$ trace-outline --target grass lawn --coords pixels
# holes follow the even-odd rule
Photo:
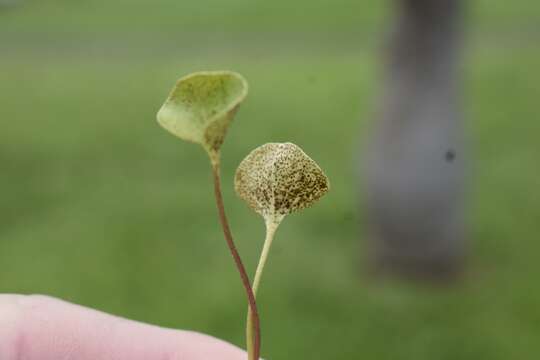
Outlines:
[[[325,169],[333,189],[316,207],[287,218],[278,232],[259,296],[263,331],[263,356],[268,359],[478,360],[537,359],[540,355],[539,219],[540,215],[540,152],[538,112],[540,73],[540,7],[536,1],[476,1],[470,10],[464,84],[471,159],[471,193],[469,211],[471,249],[467,279],[454,287],[434,289],[402,283],[376,284],[364,275],[364,242],[356,172],[361,165],[357,151],[369,133],[380,73],[379,43],[389,12],[387,6],[349,0],[329,1],[266,2],[242,0],[204,0],[180,6],[173,0],[135,1],[25,1],[19,6],[0,9],[0,292],[44,293],[127,317],[166,326],[204,331],[242,346],[246,305],[241,285],[221,234],[212,197],[209,165],[201,148],[177,140],[159,127],[154,116],[177,78],[191,71],[203,69],[232,69],[246,75],[251,90],[233,125],[223,149],[224,195],[233,231],[248,268],[253,272],[264,234],[263,222],[233,194],[232,178],[236,166],[253,147],[272,140],[296,142]]]

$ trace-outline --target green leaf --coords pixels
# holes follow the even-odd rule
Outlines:
[[[311,206],[329,190],[329,180],[318,165],[296,145],[291,143],[268,143],[253,150],[240,164],[235,174],[235,190],[239,197],[246,201],[249,207],[260,214],[268,221],[278,222],[286,215],[305,208]]]
[[[228,128],[239,106],[246,96],[248,91],[247,81],[238,73],[227,71],[207,71],[192,73],[180,79],[157,114],[157,119],[160,125],[173,134],[184,140],[200,144],[211,154],[217,153],[224,140]]]

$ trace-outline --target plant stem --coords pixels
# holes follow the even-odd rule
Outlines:
[[[257,296],[257,292],[259,287],[263,271],[266,264],[270,248],[271,247],[275,232],[277,229],[282,218],[274,219],[266,220],[266,236],[261,254],[255,275],[252,287],[253,292],[255,297]],[[255,344],[253,342],[254,337],[252,331],[253,328],[252,319],[253,318],[251,308],[248,308],[248,311],[246,327],[246,333],[248,354],[252,352]]]
[[[239,273],[248,299],[250,313],[249,324],[253,335],[246,339],[248,345],[255,344],[248,351],[248,356],[250,360],[259,360],[260,352],[260,323],[254,293],[250,284],[250,281],[237,249],[234,243],[233,239],[225,212],[221,188],[220,165],[219,154],[214,153],[210,153],[210,158],[212,165],[215,197],[220,221],[226,241]]]

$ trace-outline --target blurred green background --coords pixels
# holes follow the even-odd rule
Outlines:
[[[469,215],[471,248],[467,276],[457,285],[437,288],[394,282],[378,283],[365,274],[365,251],[356,172],[361,165],[357,151],[368,135],[380,78],[382,41],[391,21],[391,2],[350,1],[168,0],[58,0],[0,1],[0,292],[43,293],[141,321],[205,332],[242,346],[246,305],[243,291],[218,225],[207,158],[199,147],[179,141],[158,127],[154,116],[178,77],[200,69],[230,69],[243,73],[250,83],[250,93],[235,122],[223,148],[224,195],[233,231],[248,268],[253,271],[263,238],[264,223],[233,194],[232,177],[237,164],[251,149],[267,141],[291,141],[300,145],[327,171],[333,190],[316,207],[286,219],[278,233],[259,295],[263,332],[263,357],[270,359],[538,359],[540,355],[539,219],[540,213],[539,119],[540,47],[540,2],[532,0],[480,0],[468,2],[464,86],[472,159]]]

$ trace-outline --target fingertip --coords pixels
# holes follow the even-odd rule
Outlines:
[[[178,359],[209,360],[215,359],[218,360],[247,360],[247,353],[238,347],[220,339],[204,334],[192,331],[170,330],[181,344],[180,347],[184,356]]]
[[[29,360],[56,360],[61,358],[83,360],[117,360],[122,359],[139,360],[156,359],[179,360],[245,360],[247,356],[244,350],[222,340],[196,332],[168,329],[124,319],[46,296],[0,295],[0,359],[9,360],[23,358]]]

